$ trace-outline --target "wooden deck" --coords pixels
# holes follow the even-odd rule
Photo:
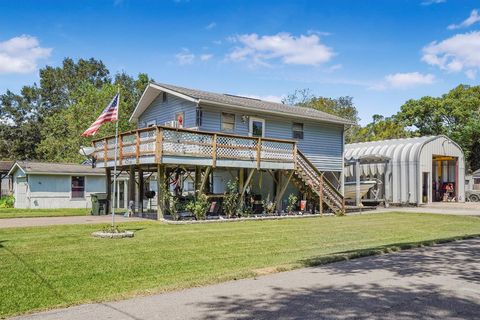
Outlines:
[[[262,138],[234,135],[222,133],[212,133],[185,129],[157,126],[130,131],[120,134],[118,140],[117,166],[122,167],[153,164],[173,164],[224,167],[291,170],[295,168],[295,161],[297,154],[297,147],[295,141],[268,138]],[[103,168],[110,168],[114,166],[115,152],[115,137],[111,136],[94,141],[93,145],[95,149],[94,156],[97,161],[95,166]]]

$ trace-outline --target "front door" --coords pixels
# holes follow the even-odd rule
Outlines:
[[[250,117],[250,122],[249,135],[253,137],[264,137],[265,135],[265,120],[260,118]]]

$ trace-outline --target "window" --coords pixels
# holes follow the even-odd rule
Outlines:
[[[85,177],[81,177],[75,176],[73,178],[72,176],[71,191],[71,198],[73,199],[84,198],[85,196]]]
[[[196,110],[196,122],[195,126],[198,127],[202,126],[202,120],[203,114],[202,109],[198,108]]]
[[[303,139],[304,137],[304,133],[303,124],[301,123],[293,123],[292,128],[292,137],[295,139]]]
[[[175,119],[179,127],[182,128],[184,127],[184,120],[185,122],[184,116],[184,112],[178,112],[180,113],[176,113]]]
[[[265,120],[260,118],[258,118],[250,117],[249,135],[253,137],[264,137],[265,135]]]
[[[221,116],[221,131],[233,132],[235,128],[235,116],[234,114],[226,113],[222,113]]]
[[[168,93],[164,92],[162,94],[162,101],[163,103],[167,102],[167,94]]]

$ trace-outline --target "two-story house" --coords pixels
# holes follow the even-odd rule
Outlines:
[[[344,204],[342,195],[344,138],[345,129],[353,123],[342,118],[316,110],[227,94],[220,94],[164,84],[150,83],[144,92],[129,120],[137,123],[137,130],[120,134],[118,146],[117,165],[120,170],[129,172],[131,181],[129,194],[136,203],[139,211],[143,211],[145,189],[157,190],[158,218],[162,217],[168,209],[164,207],[160,193],[173,185],[182,186],[179,180],[189,177],[194,181],[195,190],[206,193],[210,196],[221,196],[228,181],[238,178],[240,198],[253,194],[257,200],[270,199],[276,203],[278,212],[284,210],[286,200],[291,192],[308,202],[310,210],[328,211],[337,213],[344,212]],[[94,141],[97,167],[105,167],[109,178],[114,164],[115,137],[107,137]],[[156,181],[157,187],[145,187],[147,178]]]

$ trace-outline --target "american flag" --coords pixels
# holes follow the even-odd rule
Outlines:
[[[81,136],[91,136],[95,134],[103,123],[110,122],[118,120],[118,116],[119,94],[117,94],[103,111],[99,117],[96,120]]]

